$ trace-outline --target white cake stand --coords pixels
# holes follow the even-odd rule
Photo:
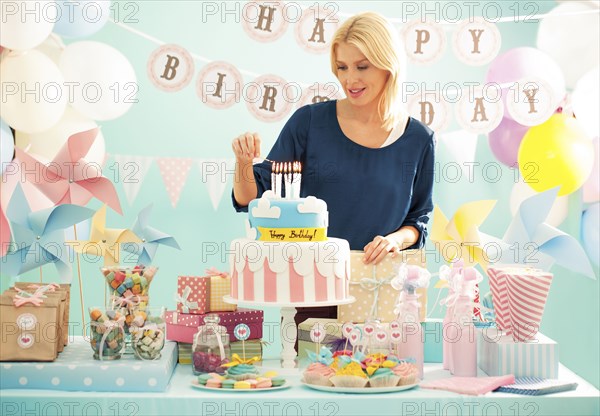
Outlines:
[[[354,302],[355,298],[351,296],[343,300],[327,301],[323,302],[301,303],[288,303],[249,301],[235,299],[230,296],[224,296],[223,300],[228,303],[235,304],[242,303],[251,306],[257,306],[262,307],[269,306],[280,307],[281,321],[280,334],[282,345],[281,359],[283,368],[295,368],[297,353],[294,347],[297,339],[297,326],[294,319],[297,312],[296,307],[323,307],[349,304]],[[292,334],[288,331],[293,328]]]

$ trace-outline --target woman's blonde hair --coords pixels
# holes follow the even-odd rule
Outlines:
[[[402,101],[401,87],[404,73],[404,55],[401,48],[397,33],[384,16],[374,12],[365,12],[354,16],[343,22],[335,33],[331,43],[330,56],[332,73],[337,76],[338,70],[336,62],[336,49],[340,43],[345,42],[357,47],[375,67],[388,71],[390,75],[388,79],[378,105],[379,114],[384,122],[383,127],[389,130],[395,127],[406,113]]]

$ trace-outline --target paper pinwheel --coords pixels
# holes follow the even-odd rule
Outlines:
[[[462,258],[465,268],[479,263],[486,270],[491,255],[486,254],[487,249],[495,249],[494,254],[504,246],[501,240],[481,232],[479,228],[494,207],[496,201],[490,200],[483,200],[469,202],[459,207],[450,221],[446,217],[438,206],[435,205],[433,223],[430,237],[447,262]]]
[[[69,244],[79,253],[85,253],[94,256],[104,257],[104,266],[113,266],[119,264],[120,256],[120,244],[125,243],[138,243],[142,241],[130,230],[126,229],[110,229],[105,227],[106,221],[106,205],[103,205],[94,215],[92,218],[91,232],[89,241],[70,241]]]
[[[23,169],[28,172],[39,172],[39,180],[34,184],[56,205],[68,203],[84,206],[94,197],[105,203],[118,213],[122,214],[120,203],[113,183],[107,178],[102,176],[100,166],[89,164],[84,158],[94,142],[98,132],[98,128],[89,130],[71,135],[52,161],[47,166],[20,149],[16,147],[16,155],[23,165]]]
[[[553,263],[595,279],[594,271],[584,250],[575,238],[544,222],[558,194],[558,187],[532,196],[522,202],[517,211],[503,238],[507,246],[502,251],[499,263],[504,264],[516,264],[548,271]]]
[[[124,250],[134,254],[139,254],[137,264],[147,265],[151,264],[159,245],[164,245],[179,249],[180,248],[174,237],[164,233],[148,225],[148,220],[153,205],[149,205],[141,210],[136,221],[131,230],[135,235],[141,239],[141,243],[128,243],[123,246]]]
[[[9,247],[7,255],[1,259],[3,272],[13,277],[48,263],[54,263],[61,279],[68,280],[71,274],[71,269],[68,260],[68,252],[64,238],[64,229],[93,216],[93,210],[75,205],[66,204],[38,211],[32,213],[21,186],[16,186],[7,210],[7,216],[11,224],[13,235],[13,242]]]

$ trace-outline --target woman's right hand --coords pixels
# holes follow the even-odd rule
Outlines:
[[[239,136],[232,141],[232,148],[237,162],[243,165],[245,164],[252,163],[254,158],[259,158],[261,153],[260,145],[261,141],[260,136],[256,133],[247,132]]]

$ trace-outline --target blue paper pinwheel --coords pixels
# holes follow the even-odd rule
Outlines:
[[[151,204],[141,210],[136,221],[131,230],[143,241],[140,243],[129,243],[124,245],[122,249],[134,254],[139,254],[137,264],[150,265],[155,255],[159,245],[164,245],[179,249],[180,248],[174,237],[160,231],[148,225],[148,219],[153,206]]]
[[[532,196],[522,202],[503,238],[504,242],[508,244],[509,248],[503,250],[499,263],[506,264],[518,264],[524,266],[548,271],[554,263],[589,277],[595,279],[594,271],[584,250],[575,238],[543,222],[547,216],[557,196],[559,187]]]
[[[68,259],[68,251],[65,243],[64,234],[65,228],[72,226],[92,216],[94,211],[85,207],[69,204],[64,204],[32,213],[21,186],[16,186],[7,210],[7,216],[11,224],[13,235],[13,240],[5,257],[1,259],[3,272],[12,277],[49,263],[54,263],[61,279],[68,280],[71,274],[71,268]]]

